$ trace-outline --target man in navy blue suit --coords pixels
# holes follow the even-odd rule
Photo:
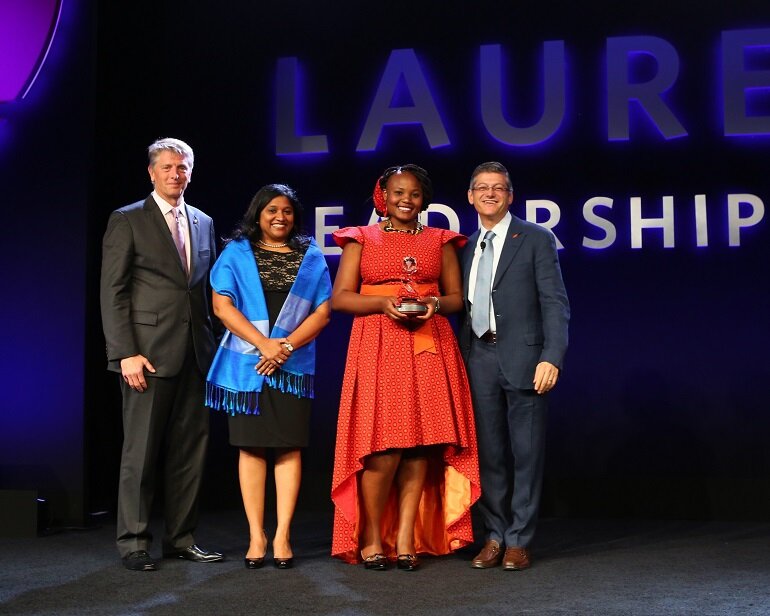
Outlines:
[[[514,198],[508,170],[500,163],[489,162],[478,166],[471,177],[468,199],[477,211],[482,228],[470,237],[462,259],[465,295],[465,315],[460,332],[460,345],[466,361],[472,392],[478,440],[482,494],[478,506],[485,528],[485,546],[472,562],[472,567],[482,569],[502,566],[504,570],[520,570],[530,567],[529,546],[535,533],[542,483],[548,392],[556,385],[568,343],[569,304],[561,274],[554,235],[549,230],[511,215],[508,210]]]

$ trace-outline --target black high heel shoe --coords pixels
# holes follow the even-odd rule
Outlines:
[[[273,562],[275,568],[284,570],[289,569],[293,567],[293,557],[281,557],[275,556],[275,537],[273,543],[273,555],[274,553]],[[291,551],[291,547],[287,540],[288,550]]]
[[[244,557],[244,564],[245,568],[250,569],[258,569],[264,567],[265,558],[265,554],[261,557],[254,558]],[[265,542],[267,545],[267,537],[265,532],[263,529],[263,534],[265,538]]]
[[[245,568],[250,569],[258,569],[263,567],[265,559],[263,555],[263,557],[254,558],[244,557],[244,564]]]
[[[274,557],[273,560],[274,566],[278,569],[289,569],[293,567],[293,557],[283,558]]]

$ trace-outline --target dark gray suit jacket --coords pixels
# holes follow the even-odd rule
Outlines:
[[[555,239],[551,231],[513,216],[502,249],[492,288],[492,300],[496,322],[498,357],[503,374],[510,383],[520,389],[532,389],[536,365],[546,360],[561,369],[568,344],[568,327],[570,308],[559,265]],[[470,304],[467,294],[471,266],[479,231],[471,235],[461,258],[464,285],[465,315],[460,326],[459,343],[467,362],[471,344]]]
[[[190,232],[190,277],[188,281],[167,224],[155,200],[151,197],[121,208],[111,214],[104,237],[100,291],[102,318],[109,370],[120,372],[120,359],[138,354],[145,356],[156,369],[155,377],[173,377],[181,370],[191,332],[197,363],[203,375],[207,374],[215,349],[210,312],[209,271],[216,258],[215,236],[212,219],[201,211],[187,204]]]

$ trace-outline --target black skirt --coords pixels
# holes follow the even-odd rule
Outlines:
[[[306,447],[309,441],[311,404],[311,398],[298,398],[295,394],[286,393],[264,386],[259,398],[260,415],[251,415],[239,414],[228,418],[230,444],[237,447],[254,448],[297,448]]]

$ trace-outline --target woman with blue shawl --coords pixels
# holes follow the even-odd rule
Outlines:
[[[250,544],[244,560],[245,568],[256,569],[264,565],[268,542],[264,527],[265,489],[267,470],[267,449],[274,449],[277,516],[277,528],[272,542],[274,566],[286,570],[294,564],[289,532],[301,480],[301,448],[308,445],[310,413],[315,367],[315,339],[329,321],[331,285],[327,266],[323,255],[313,239],[301,235],[302,207],[294,190],[285,185],[271,183],[258,191],[211,272],[214,312],[227,329],[207,377],[206,405],[229,413],[229,441],[239,449],[239,481],[250,533]]]

